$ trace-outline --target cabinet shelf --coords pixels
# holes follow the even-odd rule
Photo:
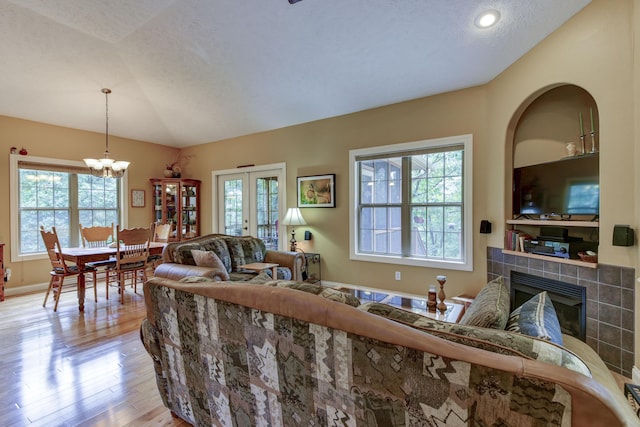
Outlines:
[[[525,219],[523,220],[507,220],[506,223],[512,225],[519,225],[542,226],[553,226],[574,227],[595,228],[599,227],[599,221],[580,221],[558,220],[537,220]]]
[[[535,254],[524,252],[515,251],[504,249],[503,248],[502,253],[505,254],[528,258],[538,259],[539,260],[556,262],[558,263],[579,266],[596,269],[598,266],[598,264],[579,260],[562,258],[558,257],[553,257],[542,255]]]

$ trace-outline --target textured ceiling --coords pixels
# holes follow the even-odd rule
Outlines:
[[[589,0],[305,0],[292,5],[285,0],[0,0],[0,114],[97,132],[104,132],[104,86],[113,90],[109,98],[110,134],[178,147],[189,146],[325,118],[487,83],[590,2]],[[500,11],[501,21],[491,29],[479,30],[472,22],[486,8]]]

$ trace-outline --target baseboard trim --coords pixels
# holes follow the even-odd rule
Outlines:
[[[15,288],[9,287],[5,287],[5,296],[18,296],[38,292],[45,292],[48,286],[48,283],[41,283],[37,284],[17,287]]]

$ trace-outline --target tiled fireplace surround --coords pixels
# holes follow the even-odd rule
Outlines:
[[[587,308],[586,341],[600,356],[612,371],[631,377],[634,363],[634,309],[635,269],[626,267],[601,264],[596,269],[555,262],[551,256],[548,261],[506,254],[499,248],[487,247],[487,263],[488,281],[502,275],[510,288],[510,276],[512,270],[586,287]]]

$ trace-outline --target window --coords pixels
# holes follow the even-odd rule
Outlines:
[[[123,203],[123,179],[103,179],[86,173],[87,169],[79,162],[65,161],[28,156],[11,156],[11,171],[12,205],[11,215],[12,225],[12,260],[38,259],[45,251],[39,230],[41,225],[48,229],[55,226],[62,246],[81,246],[79,225],[88,226],[101,226],[120,223]]]
[[[471,222],[472,198],[471,190],[472,158],[472,135],[422,141],[350,151],[350,204],[351,259],[378,262],[464,270],[472,270]]]

